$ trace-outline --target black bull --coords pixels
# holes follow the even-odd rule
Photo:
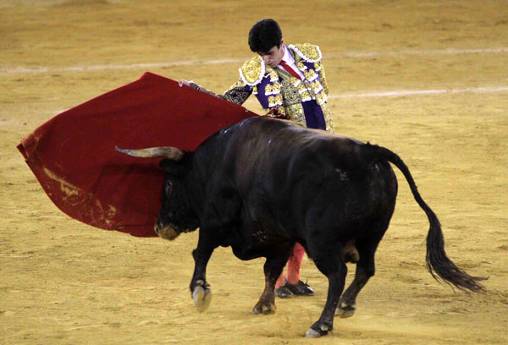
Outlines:
[[[397,179],[389,163],[395,165],[403,174],[417,203],[427,215],[430,225],[427,237],[426,266],[433,276],[461,289],[476,291],[482,290],[477,278],[470,276],[455,265],[445,254],[443,236],[438,218],[421,197],[408,168],[396,154],[385,148],[319,131],[304,129],[284,121],[261,117],[247,119],[219,132],[200,145],[194,153],[185,153],[173,148],[134,150],[118,150],[137,157],[160,155],[165,150],[168,158],[160,162],[166,172],[161,210],[155,228],[161,237],[173,239],[181,233],[200,229],[197,247],[193,252],[196,267],[189,287],[198,309],[205,310],[210,301],[210,289],[206,279],[206,267],[213,251],[219,246],[231,246],[234,254],[242,260],[264,257],[265,289],[253,309],[254,313],[269,313],[275,311],[274,296],[275,281],[281,273],[295,243],[300,242],[317,267],[328,279],[329,285],[326,303],[320,317],[307,331],[306,336],[321,336],[332,330],[335,313],[344,317],[351,316],[356,309],[356,297],[375,271],[375,251],[389,225],[395,206],[397,191]],[[356,271],[354,280],[343,294],[347,269],[345,262],[350,257],[355,257]]]

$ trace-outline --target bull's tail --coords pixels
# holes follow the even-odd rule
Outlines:
[[[397,154],[385,148],[379,146],[367,144],[374,154],[374,157],[388,161],[396,166],[404,175],[409,185],[415,200],[427,215],[430,225],[427,237],[426,246],[426,261],[427,269],[435,279],[444,281],[460,289],[476,292],[484,290],[484,287],[477,281],[485,278],[472,277],[452,262],[446,254],[444,247],[445,245],[440,223],[436,215],[433,211],[422,198],[418,191],[416,184],[407,166]]]

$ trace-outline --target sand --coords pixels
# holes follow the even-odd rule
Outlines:
[[[508,344],[508,90],[508,3],[504,1],[320,1],[316,2],[214,1],[19,1],[0,1],[0,284],[0,344],[311,344]],[[194,267],[190,253],[197,241],[195,232],[170,243],[157,238],[141,239],[116,232],[101,231],[66,217],[50,202],[15,148],[22,138],[57,113],[135,79],[147,70],[175,79],[190,79],[220,93],[236,80],[239,64],[250,56],[246,36],[251,25],[263,16],[279,19],[287,42],[311,42],[321,45],[332,96],[330,102],[337,133],[389,147],[400,155],[409,166],[424,197],[441,219],[449,256],[472,275],[488,276],[485,294],[474,295],[455,291],[433,280],[424,267],[427,221],[401,178],[397,207],[390,227],[377,253],[377,272],[360,295],[357,314],[349,319],[336,319],[334,332],[318,341],[302,338],[305,331],[320,315],[326,296],[327,281],[308,260],[302,274],[317,291],[314,297],[277,300],[277,313],[263,317],[250,312],[263,288],[262,260],[238,261],[227,247],[216,250],[209,265],[208,276],[214,295],[208,312],[196,312],[187,287]],[[259,112],[255,99],[245,105]],[[375,93],[395,90],[398,96]]]

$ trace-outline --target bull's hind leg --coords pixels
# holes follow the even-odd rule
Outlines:
[[[340,302],[335,314],[343,318],[347,318],[353,316],[356,310],[356,299],[362,288],[366,285],[368,281],[375,273],[375,254],[377,247],[387,228],[387,222],[383,222],[383,225],[379,227],[379,231],[373,234],[371,234],[369,238],[356,242],[356,246],[359,256],[359,260],[356,265],[355,278],[340,298]]]
[[[341,318],[345,318],[353,316],[356,310],[356,298],[360,291],[366,284],[370,278],[374,275],[375,271],[374,253],[370,250],[365,250],[358,248],[360,256],[358,263],[356,265],[355,278],[341,297],[339,305],[336,311],[336,315],[340,316]]]
[[[276,280],[280,275],[289,257],[290,253],[290,249],[287,249],[287,255],[272,257],[267,257],[266,261],[264,265],[265,283],[265,288],[253,310],[253,314],[269,314],[275,312],[276,309],[275,304],[275,296],[274,292]]]
[[[307,331],[305,335],[307,337],[319,337],[325,335],[333,329],[333,324],[334,314],[338,304],[340,296],[343,292],[347,271],[347,267],[343,260],[342,261],[341,252],[337,250],[343,248],[319,248],[318,250],[312,251],[318,255],[311,255],[317,267],[323,274],[327,276],[329,284],[327,298],[325,306],[320,317]]]

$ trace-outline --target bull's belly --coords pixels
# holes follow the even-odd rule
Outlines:
[[[245,231],[237,236],[234,241],[232,241],[230,245],[235,256],[242,260],[249,260],[261,257],[267,257],[291,247],[290,239],[275,232],[259,229],[254,230],[256,231],[250,231],[243,229]]]

